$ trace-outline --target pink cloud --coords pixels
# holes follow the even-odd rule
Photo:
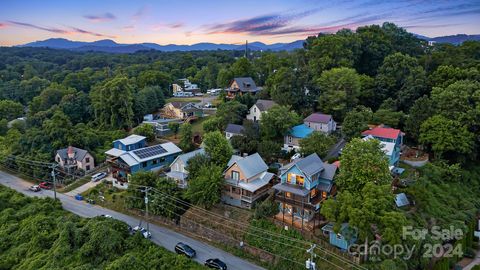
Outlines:
[[[87,19],[92,22],[103,22],[110,21],[116,19],[116,16],[113,14],[108,12],[100,15],[84,15],[83,17]]]

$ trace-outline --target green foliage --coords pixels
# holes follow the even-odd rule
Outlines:
[[[0,122],[0,136],[2,136],[6,135],[6,134],[8,130],[8,121],[5,119],[1,119]]]
[[[427,96],[423,96],[415,101],[414,105],[410,109],[407,117],[405,121],[405,128],[407,135],[415,140],[418,140],[420,133],[420,127],[423,122],[433,115],[435,110],[433,102]]]
[[[350,141],[344,148],[340,157],[341,169],[336,180],[336,182],[340,190],[344,191],[359,192],[368,183],[374,183],[378,185],[388,184],[392,180],[388,166],[388,161],[384,153],[378,140],[369,140],[365,141],[361,139],[355,138]]]
[[[257,150],[260,155],[263,159],[269,163],[273,161],[274,159],[275,158],[279,156],[281,149],[281,144],[273,141],[267,140],[261,142],[258,146]]]
[[[304,157],[313,153],[317,153],[321,157],[325,157],[330,149],[335,143],[335,138],[320,132],[313,132],[306,138],[300,140],[300,151]]]
[[[289,129],[296,124],[300,123],[300,116],[295,112],[290,110],[290,107],[278,105],[274,105],[267,113],[262,115],[262,120],[260,123],[260,130],[262,135],[267,139],[273,140],[281,138],[286,135]]]
[[[354,110],[347,112],[344,121],[342,125],[342,134],[349,140],[356,137],[360,137],[362,131],[368,130],[368,124],[370,123],[373,116],[371,109],[361,106],[357,106]]]
[[[207,155],[203,154],[197,154],[189,159],[187,164],[186,165],[185,169],[189,172],[189,178],[194,179],[198,174],[198,173],[202,167],[207,165],[210,164],[211,160],[210,159]]]
[[[248,110],[247,106],[237,101],[228,101],[230,102],[225,102],[220,104],[217,109],[216,116],[217,117],[222,120],[222,129],[224,129],[225,128],[227,124],[231,123],[232,124],[241,124],[243,119],[246,115]]]
[[[221,167],[227,166],[226,165],[231,156],[233,151],[231,146],[227,139],[225,138],[223,134],[218,131],[213,131],[215,132],[206,133],[204,137],[204,141],[203,142],[205,146],[205,150],[208,155],[215,164]]]
[[[379,109],[373,114],[372,119],[372,123],[377,124],[384,124],[394,128],[398,128],[404,116],[403,112],[399,112],[389,109]]]
[[[8,120],[12,120],[19,117],[23,115],[23,108],[22,104],[19,103],[11,100],[0,100],[0,116],[5,119]]]
[[[184,213],[185,206],[177,203],[171,198],[181,199],[182,194],[177,185],[173,180],[165,178],[158,178],[155,184],[155,188],[160,192],[152,192],[151,202],[150,206],[153,214],[162,216],[167,217],[173,219],[178,219],[180,215]]]
[[[139,269],[188,269],[203,269],[203,267],[182,256],[177,255],[155,245],[138,234],[134,236],[128,235],[127,224],[117,220],[99,217],[89,219],[81,218],[64,211],[58,201],[55,202],[51,199],[28,198],[0,185],[0,218],[2,225],[0,232],[0,268],[7,269],[129,269],[133,267]]]
[[[178,133],[180,128],[180,124],[177,122],[169,122],[168,124],[168,128],[174,133],[175,137],[175,139]]]
[[[277,203],[271,198],[269,198],[256,205],[254,213],[254,218],[257,219],[267,218],[272,216],[278,213],[278,203]]]
[[[141,171],[135,173],[131,175],[127,191],[129,196],[127,197],[125,202],[128,207],[133,208],[143,209],[145,206],[143,199],[144,195],[140,186],[144,186],[155,187],[156,183],[157,183],[158,177],[154,172],[148,171]]]
[[[360,77],[353,68],[335,68],[327,71],[324,71],[317,81],[318,86],[321,92],[318,102],[318,107],[322,112],[332,114],[335,120],[343,120],[347,112],[354,108],[357,104],[361,88]]]
[[[300,80],[300,77],[292,68],[282,67],[270,76],[266,82],[266,86],[273,101],[281,105],[289,105],[293,107],[296,107],[300,105],[304,97],[302,84]]]
[[[136,128],[135,129],[135,133],[142,136],[146,137],[149,142],[151,142],[155,140],[155,133],[154,126],[153,126],[149,124],[142,124]]]
[[[419,141],[431,147],[437,158],[441,158],[445,154],[449,152],[459,155],[464,154],[471,154],[474,146],[474,134],[469,131],[466,126],[464,126],[457,121],[448,119],[440,115],[436,115],[429,118],[421,125]]]
[[[206,133],[216,131],[221,131],[223,128],[223,120],[219,117],[211,117],[209,118],[203,122],[203,129]]]
[[[181,149],[185,152],[189,152],[193,150],[195,146],[194,147],[193,140],[193,135],[192,128],[191,124],[187,123],[185,123],[180,126],[180,137],[181,137],[179,145]]]
[[[220,202],[222,187],[223,189],[224,179],[222,174],[224,169],[218,165],[208,164],[200,167],[194,178],[190,176],[189,181],[189,185],[185,194],[186,198],[195,204],[200,205],[208,209],[212,207],[216,203]]]

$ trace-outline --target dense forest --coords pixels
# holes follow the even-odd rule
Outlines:
[[[182,256],[177,255],[157,246],[144,238],[139,234],[131,236],[125,223],[110,218],[98,217],[90,219],[82,218],[63,210],[59,202],[52,199],[29,198],[0,185],[0,218],[1,222],[0,239],[0,269],[111,269],[203,269],[204,267]]]
[[[480,42],[468,41],[460,45],[429,44],[391,23],[360,27],[355,31],[345,29],[333,34],[322,34],[306,38],[303,49],[290,52],[250,52],[245,56],[239,51],[210,51],[176,52],[142,51],[131,54],[111,54],[95,52],[77,52],[39,48],[0,48],[0,156],[16,155],[35,160],[51,161],[54,151],[69,144],[89,150],[99,162],[104,158],[103,152],[111,147],[111,141],[123,137],[139,124],[144,114],[154,112],[163,106],[171,94],[170,84],[187,77],[204,91],[211,88],[224,88],[233,77],[251,76],[263,89],[256,97],[245,95],[229,102],[221,96],[216,115],[203,121],[204,141],[211,159],[194,161],[199,170],[192,170],[193,187],[186,191],[185,199],[208,208],[214,201],[198,195],[213,178],[216,182],[213,191],[221,189],[222,171],[232,152],[221,131],[230,123],[241,124],[249,108],[258,98],[271,99],[277,103],[263,118],[259,126],[244,123],[245,136],[231,139],[232,146],[244,153],[259,153],[269,163],[285,154],[279,150],[283,137],[293,125],[300,123],[302,118],[315,111],[331,114],[341,127],[341,133],[333,136],[315,135],[301,141],[302,154],[317,153],[323,158],[335,139],[344,138],[349,142],[340,159],[342,166],[336,182],[339,188],[336,200],[327,200],[321,213],[330,220],[351,223],[358,227],[362,239],[371,239],[380,233],[386,243],[412,245],[419,243],[400,238],[401,228],[406,225],[422,228],[434,225],[453,226],[469,232],[470,223],[480,208],[478,197],[480,190],[479,154],[480,140]],[[414,177],[416,182],[401,189],[414,197],[416,204],[412,212],[394,209],[390,187],[391,176],[378,145],[357,139],[369,124],[383,124],[405,131],[407,145],[419,146],[429,153],[431,162]],[[380,269],[424,269],[430,262],[419,251],[410,261],[382,259],[385,263],[374,266]],[[187,124],[180,127],[180,147],[186,151],[193,149],[191,127]],[[370,160],[382,165],[382,170],[373,171]],[[8,122],[25,115],[25,121]],[[33,173],[31,168],[20,165],[21,169]],[[131,178],[140,183],[146,179]],[[372,222],[379,226],[372,230]],[[473,246],[470,241],[464,248]],[[207,163],[209,167],[198,165]]]

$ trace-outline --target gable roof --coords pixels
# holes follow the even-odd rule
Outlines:
[[[255,83],[251,77],[237,77],[239,78],[234,78],[232,82],[232,84],[234,80],[237,84],[241,92],[254,92],[258,91],[258,89]],[[230,89],[233,90],[235,89]]]
[[[315,129],[310,128],[304,124],[302,124],[292,127],[289,134],[294,137],[299,138],[305,138],[309,136],[314,130]]]
[[[304,158],[300,159],[296,163],[297,168],[301,170],[303,172],[309,177],[323,170],[324,170],[324,163],[316,153],[314,153]]]
[[[134,144],[146,139],[146,137],[139,135],[133,134],[125,138],[116,140],[113,142],[117,142],[117,141],[125,145],[127,145]]]
[[[229,167],[228,165],[229,168],[235,164],[238,166],[245,176],[248,179],[263,172],[267,171],[268,167],[261,157],[258,153],[256,153],[246,157],[232,156],[229,162],[228,161]]]
[[[402,133],[401,130],[387,127],[383,127],[377,126],[377,127],[362,132],[362,136],[366,136],[371,135],[375,137],[377,137],[389,139],[397,139],[400,134]]]
[[[244,127],[242,125],[232,124],[228,124],[225,130],[225,132],[237,134],[242,134],[244,130]]]
[[[192,157],[193,157],[197,155],[204,154],[205,154],[205,152],[204,148],[199,148],[199,149],[186,153],[180,155],[173,161],[171,165],[173,165],[177,160],[178,159],[183,161],[186,166],[188,162]]]
[[[267,111],[272,107],[278,104],[271,100],[269,100],[259,99],[255,104],[260,111],[262,112]]]
[[[306,122],[323,123],[328,123],[332,118],[332,116],[327,114],[319,113],[312,113],[312,114],[305,118],[304,121]]]
[[[410,203],[405,193],[400,193],[395,195],[395,202],[397,206],[397,207],[401,207],[409,205]]]
[[[89,153],[86,150],[70,146],[71,148],[74,152],[74,159],[78,161],[80,161],[84,159],[84,157]],[[61,149],[57,150],[57,154],[59,155],[62,160],[64,160],[68,159],[68,149],[70,148],[63,148],[65,149]]]
[[[182,150],[172,142],[169,142],[158,145],[155,145],[138,149],[131,151],[125,152],[118,157],[131,167],[140,163],[176,153],[180,153]],[[111,149],[105,153],[113,151]]]

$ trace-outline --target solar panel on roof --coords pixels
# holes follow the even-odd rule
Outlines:
[[[157,146],[153,146],[136,150],[135,150],[132,152],[140,158],[143,159],[154,156],[162,154],[168,152],[160,145],[155,145]]]

